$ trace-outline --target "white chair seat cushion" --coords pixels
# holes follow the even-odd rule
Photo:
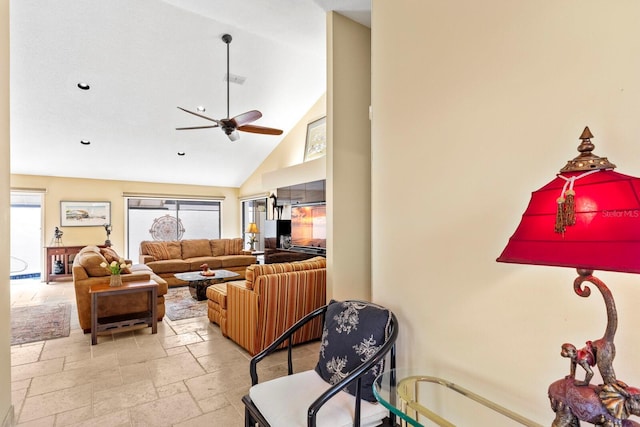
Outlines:
[[[307,427],[307,414],[309,406],[324,392],[331,387],[315,371],[310,370],[257,384],[249,389],[249,397],[272,427]],[[355,397],[342,390],[322,406],[317,415],[317,427],[349,427],[353,426],[355,406]],[[372,403],[361,400],[361,427],[370,427],[380,425],[383,419],[388,416],[388,412],[380,403]]]

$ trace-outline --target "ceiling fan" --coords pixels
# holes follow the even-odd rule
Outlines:
[[[238,115],[229,119],[229,85],[230,81],[229,66],[229,45],[232,40],[231,34],[224,34],[221,39],[227,46],[227,118],[223,119],[214,119],[178,106],[177,108],[188,113],[216,123],[214,125],[187,127],[180,127],[175,130],[190,130],[197,129],[214,128],[218,127],[222,129],[232,142],[240,138],[238,131],[270,135],[281,135],[283,130],[249,124],[262,117],[262,113],[256,110],[252,110]]]

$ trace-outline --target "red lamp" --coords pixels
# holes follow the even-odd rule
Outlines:
[[[602,339],[587,342],[584,348],[578,349],[568,342],[562,345],[561,355],[571,360],[569,376],[551,384],[549,391],[552,409],[557,413],[553,426],[574,426],[580,420],[600,425],[638,425],[626,419],[631,415],[640,415],[640,391],[617,380],[613,367],[615,354],[614,337],[617,327],[617,313],[612,295],[604,283],[592,275],[594,269],[640,274],[640,179],[614,172],[615,165],[591,152],[595,148],[590,140],[593,136],[587,126],[580,137],[582,141],[578,148],[580,155],[567,163],[554,180],[533,193],[531,199],[519,225],[497,261],[502,262],[577,268],[579,276],[574,280],[574,290],[579,296],[588,297],[591,289],[584,282],[592,283],[602,293],[607,311],[607,326]],[[594,374],[591,367],[597,365],[604,383],[597,386],[589,383]],[[576,379],[577,366],[585,370],[584,380]]]

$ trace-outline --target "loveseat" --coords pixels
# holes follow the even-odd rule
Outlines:
[[[90,285],[110,282],[110,269],[99,265],[104,262],[108,264],[120,258],[112,248],[102,248],[92,245],[82,248],[74,258],[72,268],[72,274],[76,298],[78,315],[80,326],[86,334],[91,331],[91,296],[89,292]],[[146,311],[148,306],[148,293],[134,293],[130,294],[109,296],[99,298],[98,316],[103,317],[119,315]],[[163,319],[165,312],[164,296],[168,289],[167,282],[155,274],[146,265],[132,265],[130,269],[124,271],[121,275],[123,282],[142,280],[153,280],[158,283],[157,298],[157,318],[159,322]]]
[[[211,270],[224,269],[240,274],[240,278],[244,278],[247,266],[256,263],[256,257],[249,252],[243,250],[244,243],[242,238],[233,238],[229,239],[189,239],[174,241],[144,241],[140,242],[139,262],[148,266],[156,274],[166,280],[169,286],[182,286],[188,283],[176,278],[173,274],[201,270],[200,266],[206,263]]]
[[[294,323],[313,310],[326,304],[326,258],[319,257],[303,261],[247,266],[244,280],[215,284],[207,288],[208,319],[219,325],[223,336],[228,337],[254,355],[269,345]],[[321,318],[302,328],[294,337],[293,345],[320,338],[322,333]]]

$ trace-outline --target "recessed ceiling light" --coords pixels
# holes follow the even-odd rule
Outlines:
[[[80,82],[76,85],[82,90],[88,90],[90,89],[90,85],[88,83],[84,82]]]
[[[184,152],[177,152],[177,155],[180,156],[185,156],[186,153]]]
[[[82,140],[79,142],[83,145],[89,145],[92,143],[88,140]]]
[[[199,106],[195,109],[199,112],[205,112],[206,110],[207,109],[203,106]]]

